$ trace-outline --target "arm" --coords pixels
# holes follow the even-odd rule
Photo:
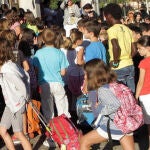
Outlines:
[[[116,96],[111,91],[109,88],[105,88],[101,87],[100,89],[99,87],[98,94],[98,99],[100,103],[99,105],[101,108],[100,113],[103,115],[109,115],[116,112],[119,107],[120,107],[120,103]]]
[[[113,62],[115,63],[120,63],[119,62],[121,51],[119,44],[117,39],[112,39],[111,41],[113,49],[113,61],[112,63],[111,61],[112,68],[113,66],[115,68],[113,65]],[[116,67],[118,67],[117,65]],[[120,64],[118,64],[118,65],[119,65]]]
[[[80,9],[79,9],[78,5],[75,4],[75,16],[79,18],[80,17],[81,17]]]
[[[131,53],[132,59],[137,53],[137,49],[135,41],[134,43],[131,43]]]
[[[60,72],[61,76],[65,76],[66,72],[66,69],[62,69]]]
[[[145,74],[145,70],[141,68],[140,69],[140,74],[137,86],[136,91],[136,96],[135,96],[137,100],[139,97],[139,95],[143,86]]]
[[[29,71],[29,65],[27,61],[28,60],[24,60],[22,64],[25,71]]]
[[[83,47],[81,48],[80,49],[77,53],[77,64],[79,65],[83,65],[85,63],[84,58],[84,48]]]
[[[64,10],[67,3],[66,0],[65,0],[61,3],[60,7],[63,11]]]

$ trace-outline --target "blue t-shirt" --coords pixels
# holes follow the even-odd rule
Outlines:
[[[86,62],[96,58],[98,58],[102,60],[106,63],[106,50],[103,44],[99,41],[95,42],[91,42],[87,48],[86,46],[85,56],[85,60]]]
[[[69,64],[66,57],[62,51],[53,47],[52,47],[47,46],[37,51],[33,59],[33,63],[36,68],[38,68],[38,79],[39,85],[44,84],[42,83],[58,82],[64,84],[62,77],[60,73],[61,70],[67,68]]]

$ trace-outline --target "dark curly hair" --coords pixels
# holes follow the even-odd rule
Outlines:
[[[108,5],[104,7],[104,14],[106,15],[111,14],[114,19],[119,20],[122,18],[122,9],[121,8],[118,4],[114,3],[109,3]]]

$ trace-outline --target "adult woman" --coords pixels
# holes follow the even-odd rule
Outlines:
[[[70,31],[72,28],[76,28],[77,27],[77,23],[81,15],[79,7],[75,3],[74,4],[72,0],[64,0],[61,5],[60,8],[64,10],[64,20],[63,24],[66,31],[66,35],[69,36],[70,32]]]

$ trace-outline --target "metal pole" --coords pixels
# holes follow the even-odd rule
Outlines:
[[[96,12],[98,16],[100,15],[99,6],[99,0],[95,0],[95,4]]]
[[[148,15],[149,13],[149,8],[148,4],[149,4],[147,0],[146,1],[146,7]]]

